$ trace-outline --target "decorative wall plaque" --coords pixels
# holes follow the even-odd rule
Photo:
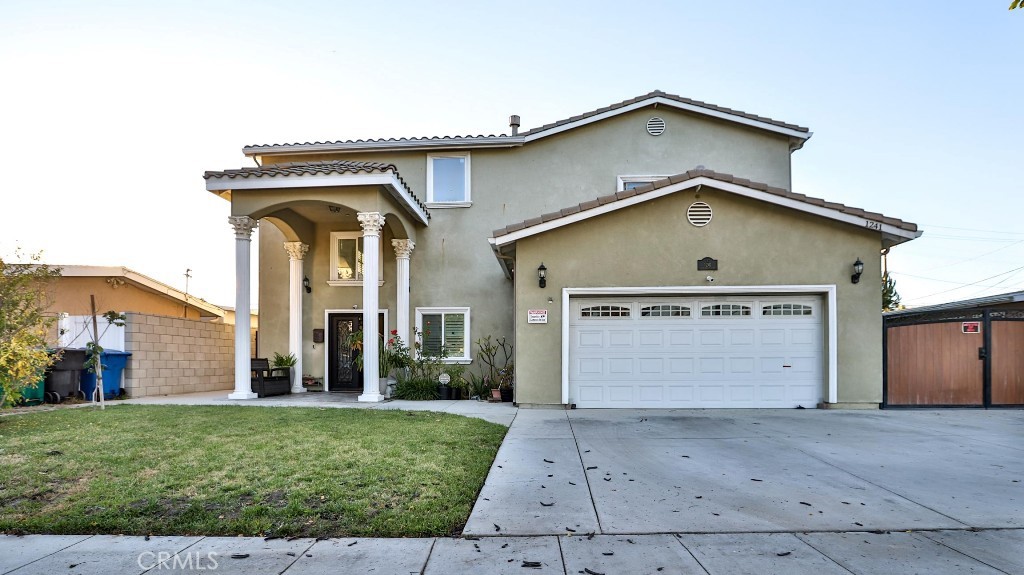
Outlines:
[[[718,271],[718,260],[714,259],[710,257],[706,257],[697,261],[697,271]]]

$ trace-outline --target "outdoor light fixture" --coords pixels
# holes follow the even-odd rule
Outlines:
[[[863,262],[858,258],[853,265],[854,274],[851,277],[851,283],[855,284],[859,283],[861,276],[863,272],[864,266]]]
[[[542,262],[538,268],[537,267],[539,282],[539,288],[546,288],[546,276],[547,268]]]
[[[303,286],[305,289],[306,293],[311,293],[311,288],[310,281],[308,277],[309,276],[304,276],[303,281]]]

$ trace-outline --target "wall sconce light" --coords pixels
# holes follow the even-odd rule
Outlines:
[[[537,269],[539,282],[539,288],[546,288],[546,276],[547,268],[542,262]]]
[[[306,293],[311,293],[311,288],[310,281],[308,277],[309,276],[304,276],[302,285],[305,289]]]
[[[853,265],[854,272],[851,277],[851,283],[855,284],[859,283],[861,276],[863,272],[864,266],[863,262],[858,258]]]

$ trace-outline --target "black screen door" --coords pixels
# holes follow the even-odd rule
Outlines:
[[[357,366],[355,361],[361,351],[357,349],[352,349],[347,342],[350,335],[363,329],[363,313],[346,313],[328,314],[328,351],[330,358],[328,365],[328,389],[333,392],[337,391],[346,392],[363,391],[363,381],[362,372]],[[380,335],[384,335],[384,321],[383,314],[379,314],[378,331]]]

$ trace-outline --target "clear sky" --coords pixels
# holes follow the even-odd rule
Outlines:
[[[793,155],[793,190],[919,223],[926,235],[894,249],[888,260],[905,304],[921,305],[1024,289],[1024,158],[1024,74],[1021,70],[1024,10],[1008,11],[1009,0],[950,1],[602,2],[514,1],[510,2],[120,1],[5,0],[0,7],[0,211],[0,253],[8,257],[18,245],[56,264],[123,265],[182,289],[185,268],[192,268],[191,293],[218,304],[234,305],[233,234],[227,223],[228,203],[205,191],[202,171],[253,165],[241,155],[242,145],[378,137],[506,133],[509,114],[521,114],[524,130],[658,89],[810,127],[815,136]]]

